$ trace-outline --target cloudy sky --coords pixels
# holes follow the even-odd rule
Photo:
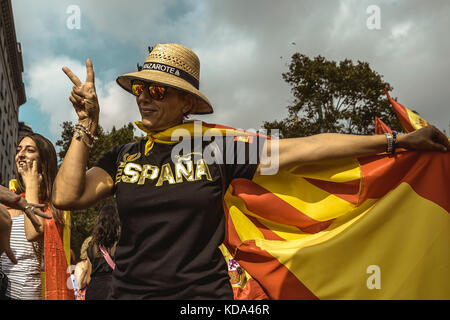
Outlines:
[[[423,118],[448,132],[450,123],[450,42],[448,34],[450,27],[450,0],[423,1],[417,0],[330,0],[326,1],[288,0],[273,1],[259,0],[94,0],[12,0],[17,38],[22,45],[27,103],[20,108],[19,119],[32,126],[33,130],[47,136],[54,142],[60,137],[60,123],[77,118],[68,99],[72,85],[60,68],[66,64],[83,80],[85,76],[85,59],[89,57],[93,60],[101,109],[100,124],[107,129],[140,119],[134,97],[119,88],[115,81],[118,75],[136,70],[136,62],[143,63],[147,55],[147,47],[160,43],[180,43],[194,50],[201,60],[200,89],[214,105],[215,113],[197,119],[244,129],[260,128],[264,121],[282,119],[287,116],[287,107],[292,100],[290,88],[282,79],[293,53],[300,52],[312,57],[319,55],[338,61],[345,59],[366,61],[393,86],[392,96],[397,97],[400,103],[419,112]],[[375,24],[373,6],[379,9],[379,26]]]

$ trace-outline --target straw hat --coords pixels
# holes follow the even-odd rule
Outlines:
[[[190,93],[197,98],[197,102],[191,112],[193,114],[206,114],[214,112],[209,101],[199,90],[200,61],[196,54],[188,48],[178,44],[157,44],[149,54],[141,70],[137,72],[129,73],[123,75],[117,78],[117,83],[127,91],[131,93],[131,80],[135,79],[145,81],[149,81],[182,90]]]

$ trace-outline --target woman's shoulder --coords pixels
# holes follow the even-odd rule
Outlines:
[[[121,155],[132,155],[139,152],[142,146],[142,140],[138,140],[140,141],[131,142],[126,144],[119,145],[112,148],[108,153],[120,156]]]
[[[126,144],[115,146],[111,149],[102,155],[94,166],[103,167],[107,166],[112,163],[118,163],[125,160],[131,156],[139,153],[141,148],[141,140],[136,142],[131,142]]]

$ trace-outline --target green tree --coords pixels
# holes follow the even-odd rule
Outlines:
[[[374,134],[374,119],[376,115],[394,130],[402,131],[402,128],[382,89],[393,90],[389,83],[383,81],[382,76],[371,69],[368,63],[359,61],[355,64],[350,60],[346,59],[338,63],[334,61],[329,61],[320,55],[312,59],[300,53],[295,53],[292,57],[288,72],[283,74],[283,79],[290,85],[294,98],[292,105],[288,107],[288,117],[280,121],[264,122],[264,129],[279,129],[281,137],[287,138],[292,137],[307,136],[320,133],[330,132],[360,134]]]
[[[103,206],[107,204],[111,204],[115,203],[114,197],[110,197],[90,208],[85,210],[76,210],[71,213],[71,247],[78,259],[80,253],[80,249],[83,242],[92,233],[98,213]],[[98,127],[96,134],[99,138],[90,151],[86,169],[90,168],[107,152],[116,146],[122,145],[131,142],[135,142],[142,138],[134,136],[134,128],[132,123],[130,123],[117,130],[114,126],[110,132],[105,132],[101,126]],[[61,139],[55,143],[60,148],[58,155],[61,163],[67,152],[74,133],[73,122],[64,122],[61,126],[63,130],[61,135]]]

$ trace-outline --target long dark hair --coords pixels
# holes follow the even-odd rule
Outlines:
[[[19,144],[24,138],[29,137],[35,142],[40,159],[40,167],[37,169],[42,176],[42,182],[40,188],[40,196],[44,196],[44,201],[48,202],[50,209],[55,220],[60,225],[64,225],[63,215],[61,210],[55,208],[51,202],[53,185],[56,177],[58,168],[57,165],[57,160],[56,151],[52,143],[47,139],[41,135],[36,133],[30,133],[20,138]],[[20,194],[26,192],[26,189],[21,176],[18,171],[17,164],[15,167],[15,174],[18,186],[16,193]]]
[[[106,248],[111,248],[119,240],[120,232],[120,221],[116,206],[114,205],[105,205],[100,211],[95,225],[93,230],[92,237],[92,243],[98,246],[102,246]]]

